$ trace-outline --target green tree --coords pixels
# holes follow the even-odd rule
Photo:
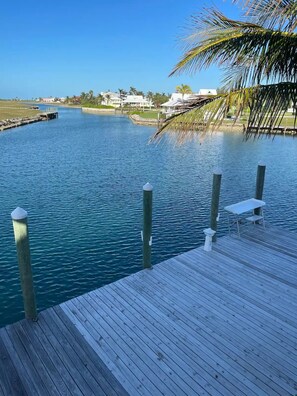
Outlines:
[[[152,98],[154,104],[157,108],[161,106],[161,105],[169,100],[169,96],[164,93],[158,93],[158,92],[154,94]]]
[[[123,89],[118,89],[118,92],[121,99],[125,97],[127,94],[127,92]]]
[[[129,92],[130,95],[137,95],[137,91],[138,92],[136,88],[132,87],[130,87]]]
[[[123,105],[123,101],[127,94],[127,92],[123,89],[118,89],[120,100],[120,106],[122,111]]]
[[[171,118],[159,129],[155,136],[160,136],[167,131],[177,132],[181,141],[193,136],[198,124],[201,131],[206,132],[219,126],[231,108],[236,107],[236,119],[248,108],[248,117],[245,133],[248,138],[250,134],[250,128],[264,126],[272,133],[275,126],[279,126],[287,108],[292,101],[296,108],[297,96],[297,0],[234,0],[234,3],[242,3],[244,12],[242,20],[233,20],[214,9],[208,9],[202,14],[193,16],[193,28],[190,34],[182,57],[173,70],[170,75],[174,75],[184,72],[194,73],[213,65],[224,69],[224,77],[222,83],[223,91],[216,96],[200,98],[190,108]],[[295,115],[294,125],[297,124]]]
[[[93,90],[89,90],[88,94],[86,96],[88,97],[86,98],[88,103],[93,104],[95,104],[96,101],[94,96],[94,92]]]
[[[111,99],[111,95],[108,93],[106,93],[105,96],[105,100],[107,105],[109,105],[110,99]]]
[[[154,95],[152,91],[148,91],[146,96],[147,98],[150,102],[150,108],[151,110],[151,106],[153,103],[152,104],[153,100]]]
[[[103,95],[102,94],[98,94],[96,98],[97,105],[101,105],[104,99]]]
[[[152,91],[148,91],[146,96],[147,96],[148,99],[151,100],[153,99],[154,93]]]
[[[182,84],[176,87],[176,92],[181,93],[182,95],[182,100],[184,100],[184,95],[187,94],[191,94],[192,92],[192,90],[189,85],[186,85]]]

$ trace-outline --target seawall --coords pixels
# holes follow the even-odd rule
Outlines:
[[[105,109],[91,108],[83,107],[81,108],[82,112],[96,114],[114,114],[116,113],[116,109],[112,108],[113,109]]]
[[[4,120],[0,120],[0,131],[4,131],[13,128],[26,125],[37,122],[43,121],[47,121],[53,119],[58,118],[58,112],[51,112],[47,113],[42,113],[37,115],[33,117],[27,117],[8,119]]]

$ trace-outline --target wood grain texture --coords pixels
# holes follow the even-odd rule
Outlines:
[[[198,248],[154,266],[153,271],[144,270],[111,284],[64,303],[41,313],[38,322],[22,321],[0,330],[0,395],[40,395],[71,395],[137,395],[212,395],[216,396],[235,395],[253,395],[286,396],[297,395],[297,235],[268,226],[266,230],[256,225],[244,232],[241,238],[230,236],[220,238],[210,253]]]

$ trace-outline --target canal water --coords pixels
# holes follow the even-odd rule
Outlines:
[[[156,263],[203,244],[203,229],[209,226],[209,216],[212,176],[213,169],[219,166],[223,170],[219,236],[227,232],[227,219],[222,207],[254,196],[257,163],[261,160],[267,164],[264,197],[267,204],[266,218],[273,224],[297,231],[296,191],[297,187],[297,141],[290,137],[278,137],[273,140],[264,139],[244,142],[240,133],[218,133],[206,138],[202,144],[193,142],[177,148],[168,138],[157,145],[147,143],[155,128],[133,125],[126,116],[99,116],[82,113],[80,109],[60,108],[57,120],[30,125],[0,133],[0,327],[24,317],[12,226],[10,214],[18,205],[28,211],[32,261],[39,309],[44,309],[128,275],[141,269],[142,187],[149,180],[154,188],[153,232],[152,261]]]

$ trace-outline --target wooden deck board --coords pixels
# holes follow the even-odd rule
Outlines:
[[[156,364],[157,357],[153,350],[145,343],[134,326],[129,327],[128,320],[129,322],[129,317],[124,316],[121,311],[114,312],[113,308],[106,304],[106,301],[99,300],[101,298],[93,293],[85,297],[95,310],[97,305],[98,304],[106,309],[102,318],[108,324],[113,327],[116,333],[116,339],[117,343],[123,344],[130,349],[136,350],[138,366],[142,372],[142,375],[150,377],[153,383],[159,383],[161,379],[162,386],[157,390],[166,393],[178,390],[180,394],[187,394],[194,391],[185,381],[183,389],[179,388],[178,380],[175,382],[170,379],[170,375],[172,375],[174,371],[168,369],[165,365]]]
[[[153,358],[158,359],[160,369],[166,370],[167,374],[172,377],[172,382],[176,389],[180,389],[180,385],[186,383],[192,388],[191,393],[195,390],[200,394],[205,394],[203,387],[196,381],[194,367],[185,360],[180,358],[176,343],[172,343],[169,337],[164,337],[160,332],[154,320],[151,321],[144,317],[142,308],[138,304],[138,309],[124,298],[121,297],[121,291],[119,290],[114,292],[110,289],[105,293],[100,293],[111,310],[115,310],[118,312],[127,311],[133,314],[123,318],[130,326],[130,328],[137,332],[138,336],[144,340],[153,353]]]
[[[207,272],[213,279],[217,279],[226,283],[234,290],[240,289],[251,298],[256,298],[264,304],[268,304],[271,307],[278,309],[282,308],[282,314],[285,311],[290,320],[297,320],[297,306],[293,299],[296,297],[296,289],[290,288],[279,282],[272,281],[271,278],[264,275],[258,272],[256,274],[248,268],[240,267],[237,262],[229,258],[227,261],[225,256],[212,251],[212,257],[208,260],[212,263],[207,270]],[[202,264],[197,269],[197,261],[202,259],[206,256],[203,251],[194,251],[191,260],[191,265],[189,258],[188,260],[187,265],[201,273],[205,273],[205,269]],[[287,304],[292,301],[290,305]]]
[[[0,395],[53,395],[57,396],[68,395],[148,396],[155,395],[210,395],[214,396],[243,395],[291,396],[297,393],[297,235],[272,227],[255,226],[243,231],[241,238],[229,236],[218,239],[212,252],[205,252],[201,247],[156,265],[153,270],[144,270],[111,284],[42,312],[37,323],[24,320],[0,330]]]
[[[22,396],[28,395],[22,382],[15,368],[11,358],[5,346],[1,336],[0,337],[0,383],[1,385],[0,390],[1,394],[6,395],[11,395],[18,394]],[[0,330],[0,334],[3,333],[4,329]]]
[[[195,369],[196,380],[206,386],[205,380],[211,380],[211,383],[215,377],[217,382],[211,386],[213,387],[220,388],[223,394],[230,394],[228,381],[231,377],[236,385],[241,381],[240,388],[243,395],[246,390],[245,383],[249,382],[247,378],[239,373],[231,367],[226,372],[226,366],[232,362],[227,359],[221,359],[217,350],[209,349],[205,348],[205,342],[204,338],[197,334],[198,326],[194,325],[194,329],[189,321],[184,322],[183,317],[177,317],[178,309],[174,305],[174,312],[175,320],[173,320],[171,311],[169,312],[165,309],[163,314],[171,318],[169,319],[159,318],[152,314],[150,307],[143,304],[141,306],[146,316],[151,315],[152,324],[156,327],[156,323],[162,323],[160,330],[166,337],[172,340],[171,342],[175,344],[177,350],[181,355],[185,361],[192,365],[192,369]],[[126,297],[134,291],[125,284]],[[247,394],[253,394],[251,388],[256,387],[252,382]],[[153,298],[155,292],[153,289],[150,298]],[[214,390],[210,390],[210,394],[214,394]],[[239,389],[236,389],[235,394],[239,392]],[[140,299],[136,295],[135,300]],[[225,388],[221,388],[222,384]],[[207,376],[211,374],[210,378]]]
[[[202,323],[197,322],[201,314],[198,306],[196,309],[198,313],[196,315],[192,312],[187,313],[188,309],[195,305],[195,301],[192,301],[187,293],[184,297],[183,291],[180,292],[181,296],[180,298],[176,289],[173,283],[172,295],[169,295],[171,302],[169,306],[168,303],[164,304],[165,311],[169,307],[173,307],[175,319],[180,326],[184,327],[187,331],[186,335],[189,337],[193,336],[192,343],[196,338],[204,347],[206,344],[204,333],[206,328],[202,326],[207,320],[208,316],[213,316],[212,312],[208,311],[206,315],[201,317]],[[211,334],[212,338],[207,346],[207,353],[213,352],[212,356],[214,356],[216,363],[219,363],[220,352],[219,351],[224,335],[227,337],[227,343],[230,348],[234,342],[234,338],[237,334],[230,333],[230,329],[224,333],[222,330],[222,324],[215,318],[213,327],[207,322],[207,328],[214,333]],[[242,369],[237,364],[233,364],[234,362],[225,355],[224,359],[221,363],[222,367],[227,367],[229,371],[236,375],[236,371]],[[158,302],[162,303],[164,296],[155,296],[156,292],[153,286],[151,292],[149,295],[149,300],[156,298]],[[214,336],[217,332],[221,337],[218,343],[214,342]],[[134,286],[138,292],[144,286],[139,286],[136,281]],[[260,371],[264,369],[262,366],[253,361],[253,363]],[[240,351],[239,347],[236,343],[235,350]],[[253,369],[257,377],[260,373]],[[181,304],[180,303],[182,297],[185,301]],[[147,284],[147,280],[145,287],[148,293]],[[163,284],[160,284],[161,288],[165,288]],[[177,296],[175,301],[173,295]],[[220,330],[216,330],[218,326]],[[202,328],[204,332],[200,332]],[[238,356],[236,359],[238,364]],[[272,381],[270,377],[268,381]],[[271,395],[273,391],[270,389]],[[231,367],[226,366],[231,364]],[[194,329],[193,333],[190,332]],[[202,357],[201,349],[200,354]],[[141,293],[143,295],[143,289]],[[245,348],[241,348],[242,351]]]
[[[243,239],[239,240],[232,240],[231,238],[227,240],[225,239],[223,243],[219,240],[217,244],[215,245],[214,250],[234,259],[239,263],[241,263],[253,269],[258,269],[256,274],[261,273],[268,275],[279,281],[292,287],[297,288],[297,267],[295,263],[286,259],[286,256],[276,251],[272,257],[271,255],[271,251],[263,246],[260,246],[252,241],[248,241]],[[286,263],[286,270],[279,266],[279,261],[281,260],[283,264]],[[251,258],[250,255],[251,249],[255,255]]]

